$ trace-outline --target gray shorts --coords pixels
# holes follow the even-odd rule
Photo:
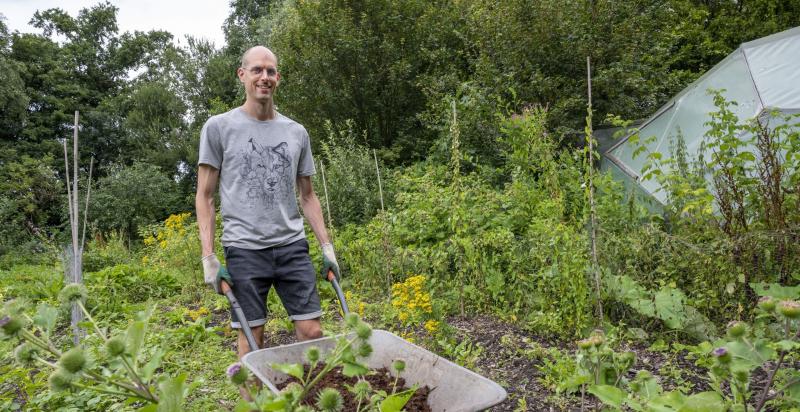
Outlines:
[[[271,248],[252,250],[233,247],[225,247],[226,264],[233,282],[232,290],[240,304],[250,327],[265,325],[267,312],[266,300],[270,289],[274,286],[291,320],[306,320],[319,318],[322,314],[319,295],[316,286],[316,275],[309,254],[309,246],[306,239],[302,239],[288,245]],[[241,328],[241,324],[231,312],[232,328]]]

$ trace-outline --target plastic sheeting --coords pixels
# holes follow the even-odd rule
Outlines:
[[[638,147],[625,138],[605,153],[604,168],[622,171],[662,204],[666,204],[666,195],[655,180],[642,180],[641,170],[645,163],[647,152],[660,152],[665,159],[670,156],[671,146],[679,135],[683,138],[690,156],[695,157],[701,147],[701,143],[709,127],[705,124],[709,119],[709,114],[717,110],[709,90],[723,90],[724,98],[738,103],[730,109],[742,120],[756,117],[765,110],[777,109],[784,113],[795,113],[800,111],[800,27],[740,45],[738,49],[678,94],[640,127],[640,142],[653,141],[646,144],[646,150],[637,156],[632,156]]]

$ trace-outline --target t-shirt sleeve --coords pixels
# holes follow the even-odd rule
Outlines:
[[[299,176],[310,176],[316,173],[309,136],[306,130],[302,129],[302,135],[303,143],[298,163],[297,174]]]
[[[204,164],[220,169],[223,157],[223,148],[221,142],[221,138],[214,118],[210,118],[204,125],[201,131],[199,149],[199,157],[198,164]]]

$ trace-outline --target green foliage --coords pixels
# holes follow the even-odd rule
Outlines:
[[[642,316],[660,319],[670,329],[680,331],[695,339],[709,339],[715,336],[717,332],[713,323],[711,322],[696,309],[686,303],[686,295],[679,289],[666,285],[654,292],[645,289],[629,276],[625,275],[605,275],[603,279],[605,292],[612,299],[625,304]]]
[[[106,232],[117,230],[130,237],[137,236],[138,228],[163,219],[178,208],[181,200],[179,196],[175,182],[153,165],[142,163],[136,163],[129,167],[118,167],[110,175],[99,180],[93,193],[89,213],[90,218],[99,231]]]
[[[50,334],[56,314],[46,303],[40,304],[36,321],[31,325],[26,325],[12,337],[36,348],[37,353],[26,357],[18,356],[26,365],[32,361],[36,362],[35,368],[51,369],[48,382],[52,394],[77,390],[90,390],[101,394],[137,400],[157,406],[157,411],[172,412],[181,411],[186,392],[184,386],[185,374],[172,378],[165,376],[161,379],[154,375],[166,350],[162,349],[145,362],[146,353],[145,336],[149,320],[155,308],[151,305],[147,311],[138,313],[124,334],[110,339],[79,300],[74,303],[80,308],[93,330],[84,339],[84,345],[62,350],[53,340]],[[113,357],[93,356],[102,345],[115,348]],[[18,310],[9,310],[8,304],[2,314],[3,320],[19,316]],[[77,284],[66,286],[61,295],[72,295]],[[58,358],[57,364],[48,360],[53,357]],[[5,338],[11,336],[6,333]]]
[[[57,174],[50,165],[54,159],[48,157],[37,159],[26,156],[17,157],[15,151],[0,153],[0,218],[5,224],[0,227],[0,256],[12,250],[40,253],[44,251],[46,242],[59,223],[57,217],[60,210],[59,204],[62,200],[63,183],[59,181]]]
[[[143,303],[149,300],[168,297],[180,290],[180,286],[175,275],[169,271],[158,268],[137,265],[123,264],[114,265],[95,272],[85,273],[85,282],[88,287],[90,298],[88,306],[94,308],[108,318],[113,319],[123,315],[129,306]]]
[[[322,181],[322,170],[317,170],[315,188],[322,202],[324,213],[330,207],[330,224],[341,226],[352,223],[361,224],[375,216],[382,207],[390,207],[392,196],[389,183],[387,169],[381,168],[381,186],[379,189],[377,169],[381,167],[380,163],[376,165],[372,152],[360,140],[353,122],[348,120],[341,125],[341,129],[329,122],[325,124],[327,138],[321,142],[322,152],[317,157],[324,164],[325,182]]]

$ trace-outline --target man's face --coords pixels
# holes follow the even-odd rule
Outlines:
[[[270,53],[264,52],[257,52],[248,57],[245,67],[241,67],[237,71],[240,81],[244,84],[247,99],[263,102],[271,101],[280,81],[280,74],[277,69],[277,65],[274,57]]]

